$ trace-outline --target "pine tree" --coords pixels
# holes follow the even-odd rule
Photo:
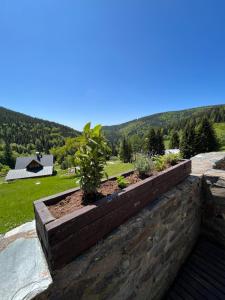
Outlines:
[[[177,132],[178,131],[173,131],[171,135],[169,146],[170,149],[178,149],[179,147],[179,145],[180,141],[179,136]]]
[[[197,153],[201,153],[214,151],[218,150],[218,143],[214,129],[211,123],[212,122],[209,122],[207,118],[203,118],[201,122],[198,128],[197,127],[196,139]]]
[[[149,155],[153,155],[157,154],[157,139],[155,131],[152,127],[151,130],[149,132],[147,139],[147,151]]]
[[[161,155],[163,155],[165,152],[165,148],[163,139],[163,135],[161,129],[158,129],[156,135],[156,154]]]
[[[14,166],[14,159],[12,155],[12,151],[9,143],[7,142],[5,142],[4,150],[3,152],[3,156],[4,164],[10,167],[11,168],[15,167]]]
[[[123,161],[125,163],[131,162],[132,158],[132,148],[130,142],[124,137],[122,141],[121,141],[119,154],[121,161]]]
[[[196,137],[195,128],[193,124],[194,123],[188,123],[185,127],[183,131],[181,140],[180,145],[181,155],[182,153],[183,158],[189,158],[195,155],[196,153]]]

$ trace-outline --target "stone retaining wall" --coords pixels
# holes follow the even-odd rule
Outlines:
[[[139,214],[132,218],[113,232],[106,238],[80,256],[71,263],[59,271],[53,272],[53,285],[44,293],[35,298],[39,300],[48,299],[77,299],[81,300],[108,299],[112,300],[151,299],[160,299],[173,281],[180,267],[192,249],[200,232],[201,214],[201,177],[195,176],[189,176],[186,180],[142,210]]]

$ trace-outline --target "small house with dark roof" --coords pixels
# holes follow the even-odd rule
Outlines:
[[[37,151],[36,155],[28,157],[17,157],[16,162],[15,169],[9,171],[6,177],[6,181],[18,179],[31,178],[35,177],[50,176],[53,174],[53,155],[42,155],[38,152]]]

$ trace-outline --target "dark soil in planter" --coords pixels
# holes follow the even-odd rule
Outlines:
[[[93,201],[84,200],[83,193],[80,189],[71,195],[62,200],[55,204],[48,206],[51,213],[55,218],[59,218],[65,215],[81,208],[87,205],[95,203]],[[111,194],[120,192],[122,189],[118,187],[117,181],[115,179],[113,180],[108,180],[102,183],[99,189],[98,188],[98,193],[96,196],[96,201]],[[128,182],[129,182],[128,186],[143,180],[143,179],[139,177],[137,173],[134,173],[130,175],[125,177]]]

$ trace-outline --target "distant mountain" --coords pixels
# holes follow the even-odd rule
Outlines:
[[[137,134],[137,135],[142,136],[148,132],[151,127],[158,128],[162,128],[166,131],[173,128],[178,130],[182,128],[188,120],[192,120],[197,122],[199,118],[205,116],[209,117],[212,121],[216,123],[225,122],[225,105],[217,105],[213,106],[206,106],[177,111],[166,112],[154,114],[117,125],[108,126],[104,126],[103,129],[107,138],[111,141],[116,141],[119,137],[124,135],[130,137]]]
[[[19,154],[24,153],[30,153],[36,150],[40,151],[47,152],[54,146],[62,146],[64,143],[64,139],[68,137],[76,137],[79,133],[79,132],[67,126],[62,125],[57,123],[44,120],[36,118],[17,112],[7,109],[3,107],[0,107],[0,144],[3,144],[4,141],[8,141],[13,146],[13,150]]]

